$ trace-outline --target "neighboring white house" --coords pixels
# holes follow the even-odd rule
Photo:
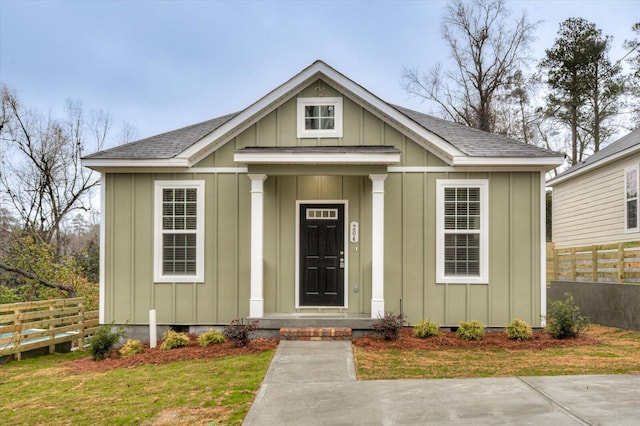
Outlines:
[[[553,188],[552,224],[555,247],[560,248],[633,241],[640,240],[640,220],[638,207],[640,148],[640,129],[637,129],[599,151],[584,161],[574,166],[547,182],[547,186]]]

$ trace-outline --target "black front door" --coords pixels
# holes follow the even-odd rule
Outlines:
[[[299,243],[300,251],[300,306],[344,306],[344,268],[345,264],[344,247],[344,204],[300,204],[300,239]]]

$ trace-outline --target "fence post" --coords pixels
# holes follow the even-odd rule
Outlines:
[[[552,247],[553,261],[553,274],[554,280],[558,280],[558,256],[557,251],[555,247],[555,243],[552,243],[551,249]]]
[[[618,283],[623,283],[624,281],[624,269],[625,271],[624,264],[625,257],[624,254],[624,244],[622,243],[618,243]]]
[[[20,344],[21,346],[22,328],[22,317],[20,314],[21,310],[18,308],[13,311],[15,316],[14,323],[15,329],[14,333],[15,345],[14,343],[15,350],[14,357],[16,361],[21,361],[21,351]]]
[[[571,248],[570,255],[571,279],[572,281],[576,281],[576,259],[575,254],[576,256],[576,250],[575,248]]]
[[[592,281],[594,282],[598,282],[598,251],[596,245],[592,246]]]
[[[50,320],[49,329],[49,336],[48,338],[52,343],[55,337],[55,327],[53,323],[54,318],[53,315],[49,315],[49,322]],[[49,354],[53,354],[55,351],[55,344],[51,343],[49,345]],[[53,311],[54,307],[52,303],[50,306],[49,304],[49,311]]]
[[[79,315],[80,315],[78,335],[79,335],[78,344],[78,349],[83,351],[84,345],[85,323],[85,309],[83,301],[84,299],[83,300],[79,302]]]

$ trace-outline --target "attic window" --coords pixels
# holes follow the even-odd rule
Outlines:
[[[297,103],[297,138],[342,138],[342,111],[343,99],[339,97],[332,97],[328,98],[320,97],[315,97],[311,98],[298,98]]]

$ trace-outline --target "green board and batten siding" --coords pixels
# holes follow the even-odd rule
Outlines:
[[[456,172],[414,173],[390,173],[385,182],[385,310],[399,312],[401,298],[404,310],[412,324],[427,317],[444,325],[455,325],[462,320],[477,319],[490,326],[503,326],[511,319],[519,317],[534,325],[540,325],[540,187],[539,172],[460,173]],[[107,173],[104,177],[106,203],[105,218],[105,279],[106,283],[105,322],[147,324],[149,309],[156,309],[159,324],[224,324],[232,319],[248,316],[250,293],[250,179],[243,173],[120,173]],[[296,200],[347,200],[348,206],[347,222],[358,221],[360,228],[360,238],[357,244],[348,242],[348,308],[342,311],[353,313],[370,313],[371,288],[371,182],[360,166],[261,166],[251,166],[250,171],[268,174],[264,189],[264,312],[295,312],[295,236]],[[435,284],[435,179],[460,179],[489,179],[490,284]],[[154,180],[201,180],[205,181],[205,283],[153,283],[153,204]],[[238,167],[233,161],[233,150],[254,146],[343,145],[393,145],[402,151],[400,166],[446,166],[442,161],[349,99],[344,97],[344,133],[341,139],[296,139],[296,99],[289,100],[199,163],[196,167]],[[326,86],[325,96],[340,96],[331,88]],[[381,166],[371,166],[369,173],[379,173]],[[313,96],[311,88],[301,96]]]

